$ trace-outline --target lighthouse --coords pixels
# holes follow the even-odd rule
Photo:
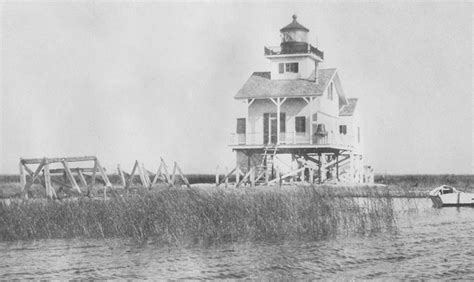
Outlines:
[[[324,68],[324,52],[309,42],[310,29],[299,23],[297,16],[293,15],[290,23],[280,29],[280,46],[264,46],[264,57],[269,60],[269,71],[254,72],[235,95],[236,100],[246,103],[248,115],[236,118],[236,130],[232,135],[231,148],[236,152],[237,166],[244,171],[252,171],[256,177],[255,181],[274,182],[282,168],[276,165],[276,159],[283,155],[290,156],[296,165],[293,172],[299,175],[301,180],[309,183],[340,182],[361,183],[370,180],[363,165],[362,132],[357,98],[347,96],[344,90],[336,68]]]

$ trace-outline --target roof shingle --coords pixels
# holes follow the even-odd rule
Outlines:
[[[352,116],[355,110],[358,100],[357,98],[349,98],[348,100],[347,98],[348,104],[342,106],[339,110],[339,116]]]
[[[298,23],[296,19],[297,19],[297,16],[295,15],[293,15],[293,21],[289,24],[281,29],[279,30],[282,32],[290,30],[303,30],[307,32],[309,32],[309,29]]]
[[[284,80],[271,80],[270,72],[254,72],[251,76],[234,97],[236,99],[266,98],[293,97],[299,97],[318,96],[322,95],[328,84],[336,72],[336,69],[320,69],[319,74],[318,81],[314,82],[314,71],[308,79]]]

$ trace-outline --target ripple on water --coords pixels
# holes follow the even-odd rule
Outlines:
[[[336,279],[340,278],[379,279],[389,278],[402,279],[474,279],[473,263],[474,247],[472,240],[474,236],[474,208],[452,208],[434,209],[426,198],[417,200],[394,202],[399,208],[397,219],[398,229],[396,233],[386,233],[371,237],[349,236],[314,242],[302,241],[223,244],[218,246],[181,248],[158,245],[152,241],[138,241],[120,239],[102,240],[45,240],[30,242],[0,243],[0,279],[144,279],[148,278],[191,279],[242,279],[275,278],[305,278]]]

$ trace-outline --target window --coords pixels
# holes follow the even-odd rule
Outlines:
[[[245,134],[246,132],[246,119],[244,118],[238,118],[237,120],[237,124],[236,133],[239,134]]]
[[[319,119],[317,118],[318,114],[316,113],[315,113],[313,115],[313,122],[315,122]]]
[[[299,70],[298,63],[286,63],[285,66],[285,71],[287,72],[298,73]]]
[[[302,116],[299,116],[295,117],[295,129],[296,133],[305,133],[306,131],[306,117]]]
[[[284,73],[284,63],[279,63],[279,72],[280,74]]]
[[[345,125],[340,125],[339,128],[339,133],[342,134],[346,135],[347,133],[347,126]]]
[[[329,100],[333,100],[333,83],[331,82],[328,88],[328,98]]]

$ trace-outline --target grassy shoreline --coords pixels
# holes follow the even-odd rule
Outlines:
[[[106,200],[100,199],[102,186],[96,185],[93,192],[98,197],[72,197],[59,200],[46,200],[42,186],[33,185],[33,199],[25,200],[17,198],[20,187],[14,176],[8,177],[0,176],[0,209],[0,241],[75,238],[153,238],[166,244],[185,244],[305,238],[315,240],[345,234],[365,235],[396,228],[393,204],[393,198],[400,197],[416,198],[426,197],[429,190],[439,185],[446,184],[455,186],[464,191],[473,191],[474,176],[448,176],[386,176],[376,179],[386,185],[358,186],[324,185],[320,186],[244,187],[216,187],[211,184],[193,185],[192,189],[181,187],[155,187],[149,191],[139,186],[130,193],[116,187]],[[363,205],[356,199],[365,198]]]
[[[445,184],[453,186],[462,191],[469,192],[474,192],[474,175],[376,175],[375,180],[376,184],[368,186],[364,185],[352,186],[343,184],[337,185],[325,185],[317,187],[327,187],[337,188],[334,192],[348,196],[365,197],[375,193],[388,191],[391,197],[403,197],[414,198],[427,197],[430,190],[438,186]],[[19,175],[0,175],[0,199],[19,197],[20,192]],[[187,177],[191,184],[213,184],[215,180],[215,175],[205,174],[188,174]],[[32,188],[33,197],[37,198],[41,198],[45,197],[44,189],[38,184],[34,184]],[[119,187],[120,181],[118,175],[108,175],[114,188]],[[99,190],[103,188],[99,180],[94,191],[96,195],[100,194]],[[134,184],[138,189],[141,186],[137,177]],[[221,178],[225,177],[221,174]],[[350,189],[345,188],[350,187]]]
[[[233,189],[229,188],[201,189],[175,188],[163,189],[126,196],[120,196],[101,201],[85,198],[77,198],[66,201],[33,200],[21,202],[12,201],[9,205],[0,204],[0,241],[71,238],[109,238],[118,237],[144,239],[153,238],[166,244],[212,243],[242,241],[253,241],[279,239],[294,239],[305,238],[313,240],[344,234],[359,234],[364,235],[395,228],[395,218],[392,205],[392,199],[383,195],[370,199],[367,204],[362,206],[353,199],[338,196],[330,192],[310,187],[293,187],[282,190],[269,187],[265,189]]]

